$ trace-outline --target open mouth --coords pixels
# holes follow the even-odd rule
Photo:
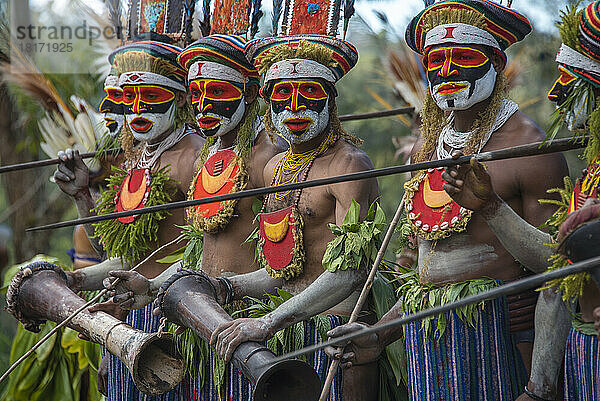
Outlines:
[[[149,131],[155,123],[145,118],[139,117],[137,117],[131,121],[129,125],[135,131],[140,133],[144,133]]]
[[[284,124],[293,132],[301,131],[305,131],[310,125],[313,121],[311,119],[307,118],[300,118],[296,117],[294,118],[290,118],[283,121]]]
[[[469,85],[462,83],[447,83],[442,85],[437,88],[437,93],[441,95],[449,95],[454,94],[468,88]]]
[[[203,116],[196,119],[199,127],[202,129],[208,130],[214,128],[221,123],[221,119],[215,117],[209,116]]]

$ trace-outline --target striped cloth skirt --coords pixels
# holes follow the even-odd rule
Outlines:
[[[507,303],[505,297],[485,302],[484,306],[478,308],[479,317],[474,327],[462,321],[454,310],[448,317],[447,327],[441,337],[434,334],[438,321],[432,321],[430,333],[426,334],[421,328],[420,322],[411,323],[406,328],[405,340],[406,344],[409,384],[409,398],[413,401],[427,400],[432,401],[514,401],[521,393],[528,379],[521,356],[513,341],[509,331]]]
[[[204,383],[200,389],[198,370],[194,369],[184,380],[182,387],[183,399],[187,401],[253,401],[253,387],[248,379],[232,364],[228,364],[225,371],[225,377],[220,399],[214,383],[212,364],[212,353],[206,363],[204,371]],[[323,383],[327,374],[329,363],[328,357],[322,349],[308,357],[307,363],[313,367]],[[304,346],[317,344],[323,341],[314,323],[310,320],[305,326]],[[342,400],[342,370],[340,367],[333,381],[328,401],[335,401]],[[332,315],[328,315],[332,328],[341,325],[347,318]]]
[[[153,397],[145,394],[140,391],[135,387],[131,375],[125,365],[115,356],[109,353],[108,380],[108,395],[105,401],[167,401],[184,400],[181,397],[181,384],[171,391],[162,395]],[[153,305],[149,304],[144,308],[130,311],[126,321],[131,327],[147,332],[157,332],[160,322],[160,318],[152,314]]]
[[[567,401],[595,401],[600,400],[600,342],[597,336],[583,334],[572,328],[567,339],[565,354],[565,392],[564,399]]]

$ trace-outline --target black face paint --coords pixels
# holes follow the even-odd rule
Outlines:
[[[123,112],[123,91],[118,88],[106,88],[105,91],[106,95],[101,102],[99,106],[99,112],[105,115],[106,125],[109,130],[110,134],[115,134],[119,127],[119,123],[115,120],[120,117],[122,120]]]
[[[577,79],[577,77],[565,68],[559,65],[558,69],[560,73],[560,75],[554,83],[549,92],[548,95],[549,100],[557,104],[557,106],[561,106],[567,98],[573,89],[574,86]]]
[[[321,113],[326,105],[331,92],[328,85],[322,83],[316,80],[281,80],[274,83],[268,100],[270,103],[272,112],[279,113],[286,109],[296,112],[303,109],[311,110],[317,113]]]
[[[124,114],[128,115],[133,114],[163,114],[167,112],[175,101],[175,96],[174,92],[164,87],[157,85],[137,85],[133,86],[125,86],[123,89],[123,94]]]
[[[241,85],[228,81],[209,79],[197,79],[190,82],[191,101],[196,121],[202,133],[207,136],[211,136],[223,134],[234,128],[230,126],[233,121],[237,125],[240,116],[233,116],[238,112],[243,101],[243,88]]]
[[[466,82],[470,83],[468,96],[471,97],[475,88],[475,82],[484,77],[490,69],[491,65],[491,60],[482,52],[474,48],[466,46],[450,46],[433,49],[427,55],[427,76],[431,89],[443,83],[462,82]],[[448,88],[449,94],[460,89],[461,88]]]

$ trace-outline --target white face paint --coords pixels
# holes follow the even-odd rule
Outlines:
[[[569,131],[574,131],[579,130],[584,128],[587,120],[589,116],[588,113],[588,95],[586,94],[585,96],[581,96],[575,103],[572,109],[567,112],[564,120],[566,124]]]
[[[203,113],[199,113],[195,115],[196,120],[201,130],[207,136],[215,136],[217,137],[225,135],[237,127],[243,119],[246,109],[244,99],[243,97],[242,100],[238,105],[234,113],[229,117],[215,113],[209,112]],[[216,133],[214,129],[204,129],[203,125],[206,119],[216,119],[218,120]]]
[[[329,108],[329,101],[328,98],[321,112],[309,109],[303,109],[296,112],[286,109],[277,114],[271,108],[271,115],[273,123],[280,135],[291,143],[296,144],[306,142],[314,138],[324,131],[328,124],[330,119]],[[303,125],[303,120],[309,123],[308,127],[304,129],[294,129],[294,122],[298,121]]]
[[[474,85],[471,81],[452,81],[452,84],[464,88],[452,94],[440,94],[439,89],[444,85],[448,85],[448,81],[435,85],[434,87],[430,87],[430,91],[437,105],[444,111],[461,110],[465,110],[490,97],[494,89],[497,76],[496,70],[490,62],[489,69],[484,76],[474,81]]]
[[[126,114],[126,119],[127,123],[130,128],[135,139],[139,141],[144,141],[151,142],[162,135],[166,132],[174,127],[176,111],[176,104],[174,100],[166,113],[156,113]]]

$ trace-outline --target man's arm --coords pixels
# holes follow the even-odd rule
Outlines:
[[[324,271],[317,279],[301,292],[282,304],[274,311],[258,319],[240,319],[225,324],[215,330],[211,338],[211,344],[215,345],[218,353],[225,361],[229,360],[235,349],[240,343],[248,341],[263,341],[282,329],[330,309],[350,296],[364,281],[366,277],[366,267],[362,266],[357,270],[339,270],[335,272]],[[341,225],[353,199],[361,205],[361,219],[366,216],[371,202],[377,198],[378,194],[377,181],[372,179],[339,184],[330,187],[330,192],[335,200],[336,207],[335,214],[336,224]],[[330,173],[363,171],[372,168],[372,164],[365,154],[357,150],[358,154],[345,155],[333,161],[330,167]],[[335,291],[330,290],[335,287]]]
[[[96,214],[91,210],[96,206],[89,190],[89,171],[77,150],[68,149],[57,154],[60,162],[54,176],[55,182],[63,192],[70,196],[74,199],[77,209],[80,218],[92,216]],[[97,238],[94,238],[94,227],[90,224],[85,224],[84,228],[93,247],[99,255],[103,255],[104,251]]]
[[[93,291],[103,289],[103,280],[109,277],[109,273],[112,271],[129,269],[129,264],[119,258],[111,258],[100,263],[70,272],[66,272],[69,278],[69,287],[74,291]]]
[[[539,199],[548,198],[547,189],[563,186],[562,180],[568,173],[564,156],[557,154],[526,158],[513,162],[515,171],[520,172],[516,178],[521,196],[522,216],[518,215],[513,209],[496,194],[492,186],[491,178],[480,163],[473,159],[470,164],[448,168],[442,176],[445,181],[444,188],[453,199],[462,206],[479,212],[486,220],[490,228],[508,252],[524,266],[533,272],[540,273],[548,268],[548,259],[552,253],[552,249],[546,245],[552,242],[551,236],[535,227],[544,223],[554,211],[554,206],[540,204]],[[456,152],[452,157],[459,157],[461,152]]]
[[[567,338],[571,325],[571,318],[566,306],[562,300],[561,294],[551,288],[541,292],[535,309],[535,336],[532,360],[532,368],[528,385],[528,389],[534,394],[545,399],[555,399],[558,380],[561,370]]]

